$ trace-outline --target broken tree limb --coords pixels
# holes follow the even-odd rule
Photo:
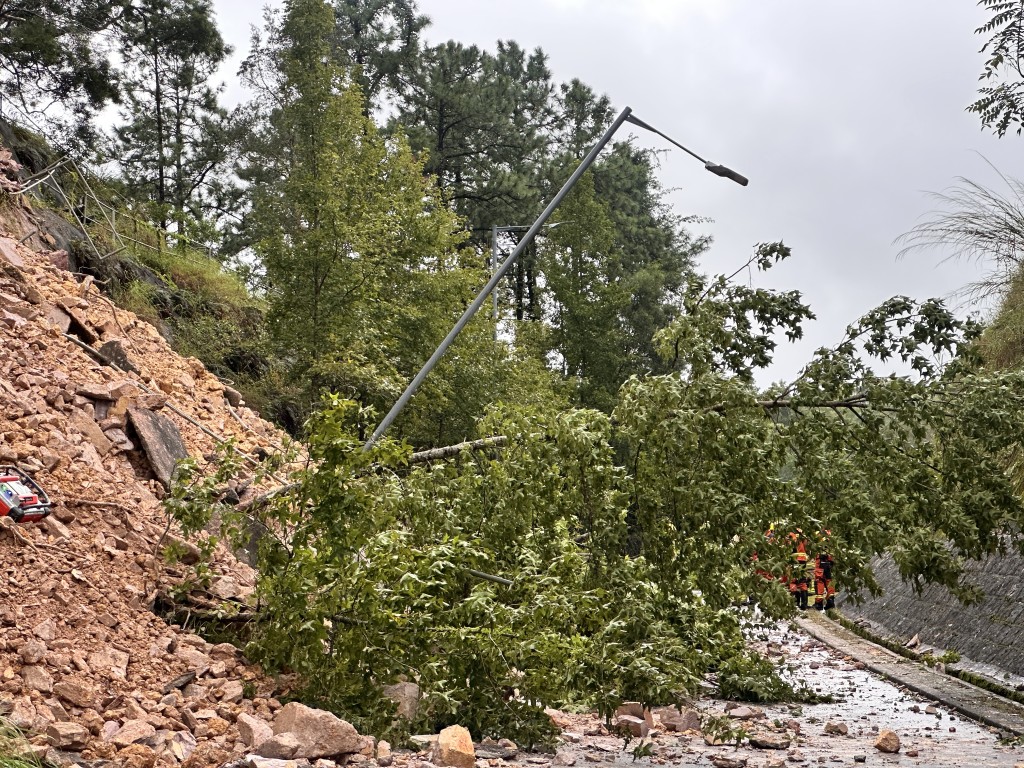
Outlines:
[[[507,444],[508,440],[507,436],[499,435],[472,441],[468,441],[452,445],[413,453],[408,457],[407,462],[409,466],[454,457],[467,450],[478,451],[500,448]],[[255,497],[238,508],[244,510],[260,505],[279,495],[293,490],[298,487],[299,483],[289,483],[275,488]]]

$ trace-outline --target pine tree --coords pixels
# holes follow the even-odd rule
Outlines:
[[[122,115],[125,122],[116,128],[111,151],[121,170],[123,179],[133,195],[150,203],[153,221],[165,230],[173,220],[178,232],[185,233],[216,207],[218,173],[227,166],[232,141],[227,112],[218,104],[218,90],[210,84],[215,71],[230,52],[215,23],[210,0],[140,0],[126,19],[122,48],[128,68],[125,85],[126,107]]]

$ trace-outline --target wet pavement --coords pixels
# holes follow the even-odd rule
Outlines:
[[[996,728],[973,722],[939,702],[892,683],[867,669],[861,662],[814,639],[794,625],[783,624],[763,634],[756,647],[781,664],[793,684],[805,684],[820,694],[834,696],[835,702],[812,705],[781,705],[747,706],[764,716],[747,719],[727,718],[726,709],[737,705],[713,699],[703,699],[697,707],[704,716],[719,716],[736,735],[761,735],[789,746],[781,749],[757,749],[742,737],[740,746],[709,746],[700,734],[664,732],[656,722],[651,736],[644,740],[634,739],[624,749],[623,738],[600,733],[601,727],[596,715],[566,715],[565,734],[555,765],[672,765],[718,766],[740,768],[795,768],[799,766],[846,765],[971,768],[1024,766],[1024,749],[1002,741]],[[898,754],[884,754],[874,747],[880,730],[894,730],[902,744]],[[848,732],[832,734],[824,732],[830,722],[830,730]]]

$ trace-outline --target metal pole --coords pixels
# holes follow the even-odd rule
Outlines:
[[[496,224],[492,226],[492,249],[491,253],[492,277],[498,271],[498,227]],[[492,292],[493,304],[493,318],[495,325],[495,340],[497,340],[498,304],[498,297],[497,292]]]
[[[371,448],[390,426],[400,413],[425,379],[499,282],[514,264],[552,213],[595,160],[601,151],[631,113],[631,108],[626,107],[602,136],[530,228],[514,250],[493,273],[491,278],[469,306],[448,334],[411,382],[365,444],[364,450]]]

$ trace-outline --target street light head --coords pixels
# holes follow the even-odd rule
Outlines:
[[[748,185],[749,181],[746,177],[722,165],[706,162],[705,165],[706,170],[718,176],[730,179],[744,187]]]
[[[716,164],[706,160],[661,131],[631,114],[627,114],[625,121],[654,133],[660,136],[687,153],[705,165],[705,169],[718,176],[730,179],[742,186],[747,186],[749,182],[747,178],[736,172],[724,166]]]

